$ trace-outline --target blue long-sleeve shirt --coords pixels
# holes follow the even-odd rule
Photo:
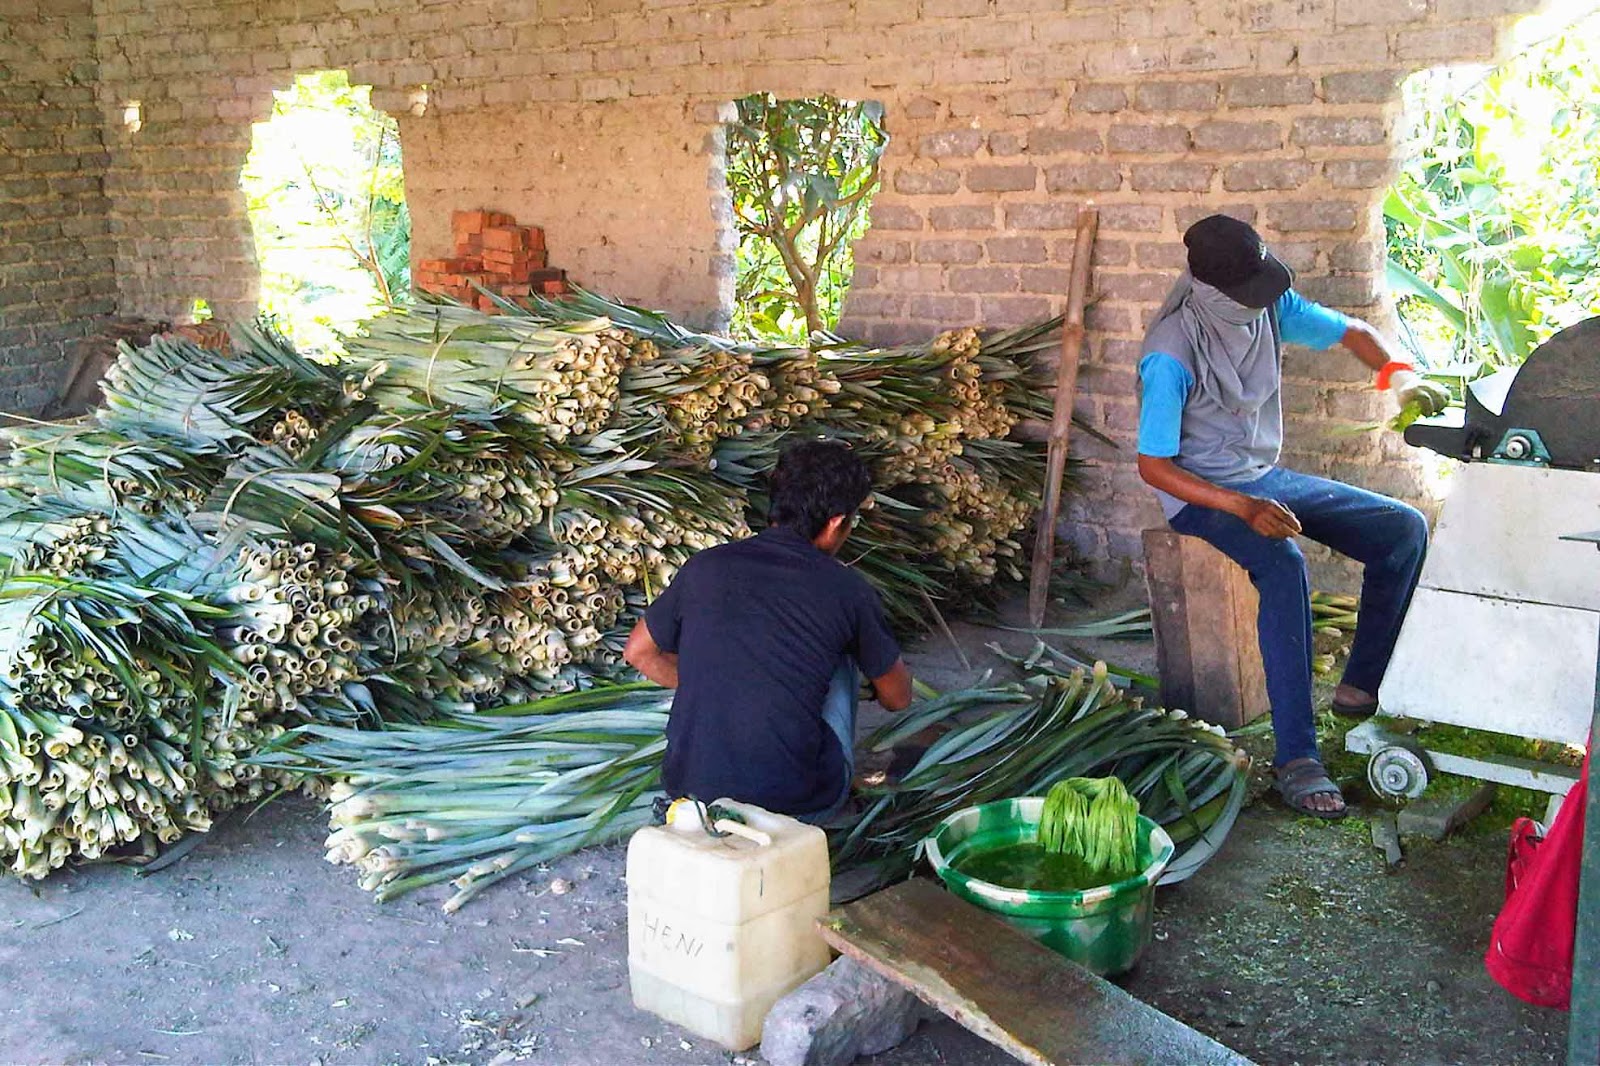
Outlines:
[[[1242,483],[1260,477],[1276,463],[1282,442],[1281,400],[1278,391],[1260,410],[1242,416],[1195,392],[1194,356],[1174,318],[1157,325],[1147,337],[1139,367],[1140,387],[1139,454],[1172,459],[1181,467],[1216,484]],[[1291,289],[1274,305],[1281,340],[1322,351],[1341,341],[1351,321],[1341,313],[1308,300]],[[1182,502],[1158,492],[1168,517],[1183,507]]]

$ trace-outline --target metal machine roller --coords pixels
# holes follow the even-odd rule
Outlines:
[[[1595,649],[1600,638],[1600,594],[1591,545],[1561,540],[1566,535],[1600,526],[1600,318],[1563,330],[1532,353],[1522,367],[1486,377],[1469,385],[1465,408],[1415,423],[1404,433],[1407,442],[1461,461],[1440,515],[1424,568],[1380,694],[1381,714],[1347,734],[1347,749],[1370,756],[1368,778],[1381,795],[1416,797],[1434,770],[1564,794],[1577,777],[1570,769],[1504,758],[1470,758],[1428,749],[1415,736],[1418,725],[1441,723],[1581,746],[1588,740],[1595,695]]]

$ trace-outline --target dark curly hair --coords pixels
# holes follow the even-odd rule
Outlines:
[[[789,529],[814,540],[833,516],[855,514],[871,492],[871,480],[866,464],[843,442],[819,439],[803,441],[785,449],[770,477],[768,521],[771,525]]]

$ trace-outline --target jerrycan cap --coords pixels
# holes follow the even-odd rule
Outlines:
[[[702,832],[711,837],[739,836],[762,847],[770,846],[773,840],[769,834],[746,825],[738,813],[716,804],[708,805],[687,796],[674,799],[666,808],[663,821],[668,828],[685,833]]]

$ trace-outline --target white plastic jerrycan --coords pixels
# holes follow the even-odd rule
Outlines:
[[[829,909],[830,868],[826,837],[821,829],[750,805],[720,799],[710,807],[734,813],[742,822],[706,818],[704,806],[680,800],[668,815],[668,826],[641,828],[629,842],[627,865],[630,982],[635,1005],[736,1052],[758,1044],[765,1016],[777,1000],[828,965],[831,953],[815,927]]]

